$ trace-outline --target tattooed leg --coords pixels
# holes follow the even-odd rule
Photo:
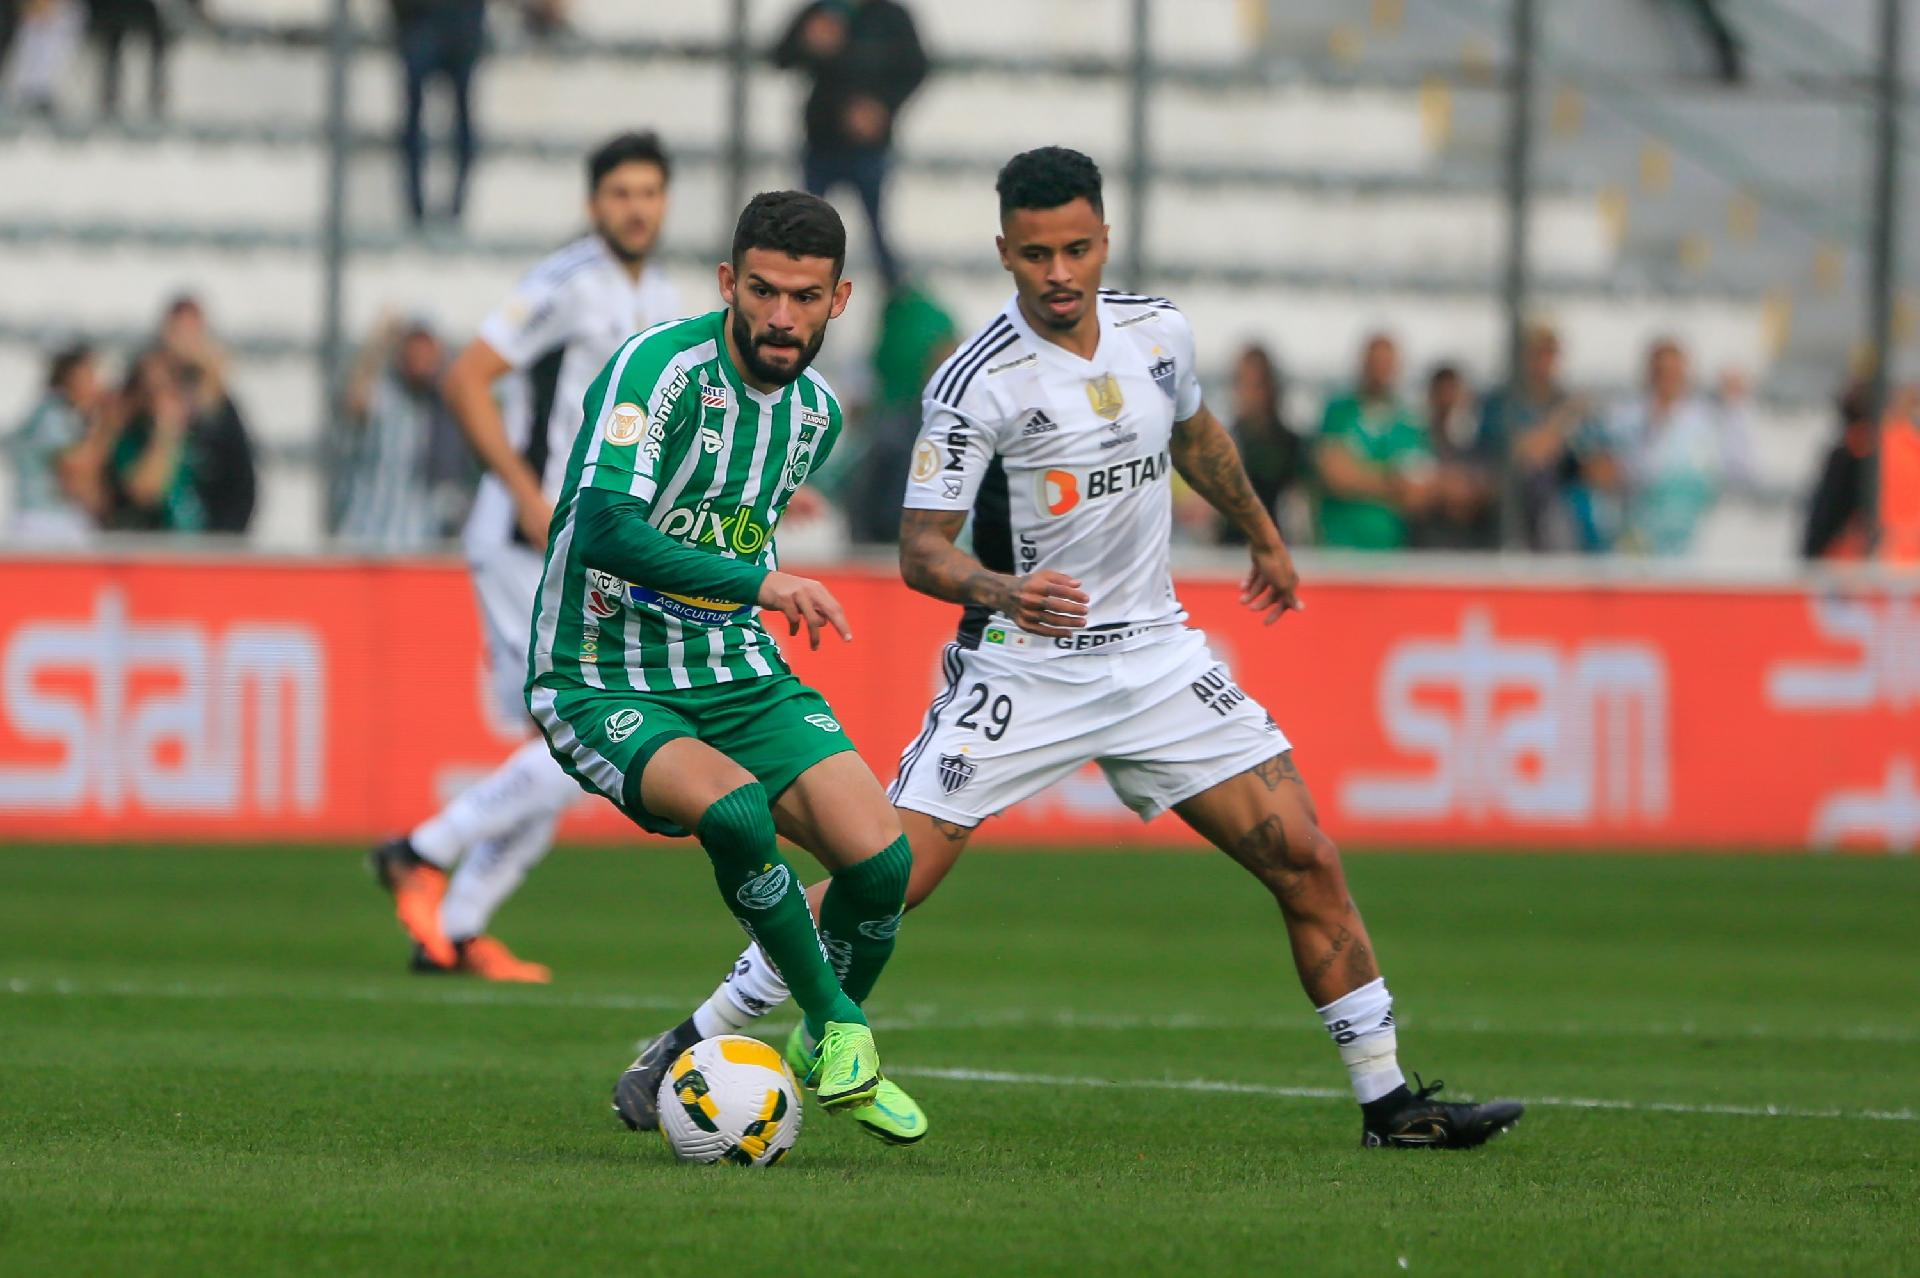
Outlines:
[[[1337,847],[1318,825],[1313,801],[1289,750],[1177,806],[1176,810],[1187,823],[1230,855],[1268,888],[1282,911],[1301,984],[1317,1006],[1326,1005],[1380,976],[1365,927],[1347,889]]]

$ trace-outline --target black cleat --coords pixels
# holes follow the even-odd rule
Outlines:
[[[650,1131],[659,1128],[658,1093],[668,1068],[684,1051],[699,1041],[689,1021],[661,1033],[646,1044],[636,1059],[617,1080],[613,1093],[612,1107],[629,1129],[635,1131]]]
[[[1477,1104],[1431,1101],[1444,1085],[1440,1080],[1428,1086],[1415,1074],[1415,1090],[1401,1106],[1376,1120],[1369,1118],[1363,1125],[1363,1148],[1475,1148],[1516,1124],[1525,1110],[1520,1102],[1500,1100]]]

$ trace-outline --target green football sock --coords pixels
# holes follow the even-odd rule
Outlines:
[[[730,910],[782,974],[816,1039],[823,1035],[827,1021],[866,1023],[857,1003],[844,992],[823,952],[803,891],[776,843],[776,834],[763,787],[751,781],[714,802],[700,819],[696,834],[711,859],[717,883]]]
[[[870,858],[834,873],[821,905],[818,929],[846,994],[857,1003],[864,1003],[895,947],[895,936],[902,916],[912,859],[909,843],[903,834]]]

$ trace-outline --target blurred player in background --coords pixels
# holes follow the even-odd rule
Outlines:
[[[890,790],[915,854],[907,905],[923,901],[956,862],[978,824],[1097,760],[1118,796],[1145,820],[1170,809],[1269,887],[1283,914],[1298,975],[1349,1071],[1367,1146],[1475,1146],[1519,1119],[1518,1103],[1454,1104],[1431,1100],[1440,1083],[1410,1091],[1398,1065],[1392,1002],[1332,841],[1324,834],[1286,737],[1188,625],[1169,572],[1174,470],[1244,533],[1252,560],[1241,601],[1272,623],[1299,606],[1295,565],[1224,428],[1203,404],[1190,323],[1168,300],[1100,289],[1108,248],[1098,168],[1083,154],[1051,146],[1014,157],[1000,173],[1001,259],[1017,285],[1014,299],[936,372],[924,399],[924,425],[909,477],[900,543],[902,573],[913,590],[966,607],[957,638],[944,652],[945,681]],[[777,968],[752,946],[695,1016],[649,1043],[642,1062],[670,1061],[688,1041],[741,1028],[785,999]],[[954,544],[972,517],[972,554]]]
[[[612,138],[588,158],[588,212],[594,230],[537,265],[455,361],[445,378],[445,397],[488,473],[482,481],[463,538],[488,646],[493,697],[507,722],[527,723],[522,692],[530,624],[549,519],[582,418],[586,389],[623,340],[680,313],[679,296],[651,257],[666,213],[670,163],[654,133],[628,134]],[[546,982],[551,974],[545,966],[520,960],[485,930],[493,915],[550,848],[556,824],[580,792],[535,736],[493,772],[408,834],[375,848],[370,857],[377,876],[393,895],[398,916],[413,941],[416,971],[469,973],[490,980]],[[494,397],[495,383],[511,374],[506,414]]]
[[[887,1110],[926,1125],[903,1093],[882,1094],[877,1051],[859,1004],[893,951],[910,871],[910,852],[893,809],[822,696],[792,675],[755,606],[784,613],[793,634],[804,624],[815,647],[828,626],[851,639],[840,606],[820,583],[777,571],[773,537],[791,496],[828,456],[843,424],[839,402],[810,365],[849,297],[843,223],[828,203],[787,190],[757,195],[742,213],[717,281],[726,309],[650,329],[624,344],[587,396],[592,419],[574,445],[554,517],[526,674],[527,703],[565,770],[647,830],[699,839],[728,909],[790,982],[814,1045],[797,1071],[828,1109]],[[777,845],[775,829],[811,852],[830,872],[816,927],[803,890]],[[632,1127],[656,1125],[658,1083],[633,1090],[640,1061],[615,1084],[615,1108]]]

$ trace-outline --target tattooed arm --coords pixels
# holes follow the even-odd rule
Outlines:
[[[1054,570],[1040,570],[1019,578],[987,569],[976,557],[958,548],[955,543],[966,521],[967,512],[909,508],[902,512],[899,556],[903,579],[910,588],[943,601],[981,607],[1010,619],[1023,630],[1051,637],[1066,637],[1086,624],[1089,598],[1077,580]]]
[[[1266,623],[1277,621],[1287,610],[1302,608],[1297,595],[1299,577],[1273,519],[1255,493],[1232,438],[1204,404],[1194,415],[1175,424],[1171,450],[1172,461],[1182,478],[1244,533],[1250,543],[1253,565],[1243,587],[1242,602],[1255,611],[1267,611]]]

